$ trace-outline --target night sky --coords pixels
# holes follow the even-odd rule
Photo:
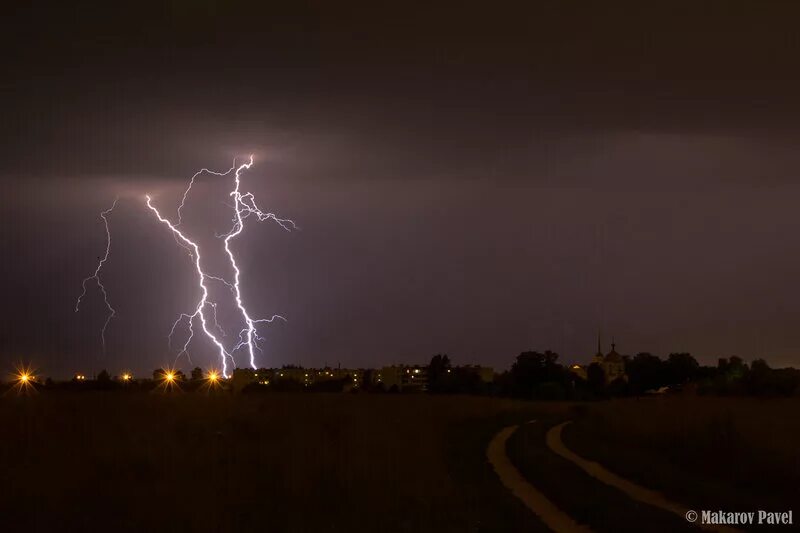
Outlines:
[[[800,44],[796,8],[761,2],[570,3],[561,2],[417,4],[411,3],[290,2],[268,5],[208,0],[166,2],[102,3],[36,2],[3,14],[0,143],[0,369],[28,360],[48,375],[127,369],[143,374],[174,359],[166,338],[176,314],[192,309],[198,297],[192,263],[143,204],[146,191],[171,217],[189,177],[202,167],[226,171],[234,157],[254,154],[255,166],[242,177],[263,208],[293,219],[302,229],[289,234],[273,223],[250,221],[234,247],[240,259],[245,300],[254,315],[283,314],[289,322],[265,327],[260,365],[365,366],[427,361],[433,353],[448,353],[455,362],[507,367],[521,350],[554,349],[565,362],[586,362],[595,351],[598,327],[621,353],[690,351],[704,364],[721,356],[764,357],[774,366],[800,365],[800,249],[798,120],[800,116]],[[208,177],[187,207],[187,224],[208,247],[221,245],[212,234],[230,229],[225,184]],[[73,312],[80,285],[104,251],[105,235],[98,213],[118,196],[120,204],[110,217],[114,245],[102,275],[118,315],[109,327],[105,354],[98,337],[106,309],[92,287],[80,313]],[[217,359],[203,341],[192,346],[193,364],[210,367]]]

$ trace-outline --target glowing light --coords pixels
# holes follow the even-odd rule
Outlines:
[[[243,232],[245,219],[253,215],[260,221],[272,219],[288,232],[297,227],[291,220],[278,218],[274,213],[265,213],[257,206],[253,193],[241,193],[241,171],[252,167],[254,159],[250,156],[249,161],[237,167],[235,163],[231,169],[224,173],[214,172],[204,169],[193,175],[177,210],[177,223],[173,223],[161,215],[157,208],[153,206],[151,197],[146,194],[146,204],[156,215],[158,220],[169,227],[176,241],[187,250],[194,259],[202,296],[192,313],[182,313],[173,325],[169,337],[171,338],[178,324],[185,319],[188,323],[189,335],[178,355],[188,354],[188,347],[194,336],[193,323],[195,318],[199,318],[203,330],[206,335],[217,348],[221,362],[223,377],[228,377],[228,358],[235,365],[233,354],[244,347],[247,351],[251,368],[256,369],[255,358],[255,350],[260,350],[257,343],[261,339],[258,335],[257,323],[270,323],[277,319],[286,320],[281,315],[274,315],[269,318],[253,319],[244,305],[241,291],[240,280],[241,272],[229,243]],[[233,227],[228,233],[220,236],[224,238],[224,248],[234,273],[234,280],[232,284],[223,278],[209,275],[202,268],[199,246],[178,229],[182,221],[181,214],[196,177],[204,172],[219,176],[226,176],[234,170],[235,188],[229,195],[234,199],[234,207]],[[208,280],[220,282],[227,286],[233,295],[238,309],[246,326],[240,331],[238,344],[229,351],[209,327],[205,311],[209,305],[213,311],[213,321],[217,330],[224,334],[216,319],[216,303],[209,300]]]
[[[14,388],[17,393],[26,393],[32,391],[36,392],[34,385],[36,381],[36,377],[33,370],[30,366],[22,365],[18,365],[15,369],[15,373],[13,374]]]
[[[154,377],[159,381],[159,387],[166,392],[174,389],[180,390],[180,383],[182,379],[182,372],[173,368],[165,367],[158,371]]]
[[[94,280],[103,297],[104,301],[109,313],[108,314],[101,331],[101,340],[104,352],[106,347],[105,333],[109,323],[116,315],[115,309],[111,306],[106,289],[102,282],[100,275],[103,266],[108,259],[111,245],[111,235],[107,215],[113,211],[117,204],[119,198],[115,198],[114,202],[110,208],[103,211],[100,214],[104,224],[106,235],[106,247],[104,255],[100,258],[94,273],[83,280],[82,285],[83,291],[76,301],[75,312],[79,311],[81,302],[87,292],[87,281]]]
[[[219,381],[219,375],[217,371],[212,370],[208,372],[207,376],[207,380],[212,383],[215,383]]]
[[[130,381],[132,379],[132,375],[128,373],[123,373],[121,377],[122,380],[126,382]]]

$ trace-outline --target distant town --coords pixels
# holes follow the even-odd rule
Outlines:
[[[613,397],[667,394],[671,393],[696,394],[782,396],[800,395],[800,370],[789,368],[772,369],[762,358],[748,363],[738,357],[719,358],[716,366],[703,366],[689,353],[670,353],[666,359],[644,352],[631,356],[619,354],[612,339],[610,351],[605,353],[598,338],[597,352],[583,364],[562,365],[558,363],[559,355],[551,351],[519,353],[508,371],[497,372],[491,367],[476,365],[453,365],[448,355],[437,354],[426,364],[397,364],[375,368],[347,368],[337,367],[308,368],[290,365],[279,368],[234,369],[230,376],[223,376],[219,371],[194,368],[187,374],[176,368],[160,368],[145,376],[134,376],[130,371],[112,375],[104,369],[95,375],[78,372],[69,380],[46,379],[29,367],[19,365],[4,388],[20,392],[40,390],[98,390],[231,391],[235,393],[285,392],[451,393],[507,396],[521,398],[551,400],[587,400]]]

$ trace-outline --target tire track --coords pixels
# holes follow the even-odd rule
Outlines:
[[[561,457],[571,462],[583,470],[590,476],[606,484],[619,490],[632,499],[664,510],[685,518],[690,508],[671,501],[658,492],[641,486],[615,474],[596,462],[590,461],[576,454],[567,448],[561,437],[563,428],[572,421],[566,421],[553,427],[546,433],[546,444],[549,449]],[[721,525],[703,524],[695,521],[694,525],[704,529],[724,533],[737,533],[740,531],[733,528]]]
[[[515,425],[506,427],[496,434],[490,442],[487,451],[487,458],[503,484],[551,529],[558,533],[592,533],[591,529],[574,521],[571,517],[562,511],[542,493],[527,481],[511,462],[506,453],[506,444],[510,436],[516,431],[519,426]]]

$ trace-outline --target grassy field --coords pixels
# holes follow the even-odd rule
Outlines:
[[[44,393],[29,397],[0,397],[0,521],[0,530],[55,531],[409,531],[538,531],[542,527],[499,483],[485,460],[485,448],[492,434],[505,424],[516,423],[542,411],[564,411],[563,405],[523,403],[492,398],[389,395],[298,394],[228,395],[125,393]]]
[[[800,399],[779,399],[678,397],[619,400],[581,406],[573,424],[565,428],[564,439],[567,446],[584,457],[598,461],[617,473],[663,492],[674,499],[691,507],[703,509],[747,510],[762,509],[789,510],[797,503],[797,487],[800,483],[800,462],[797,451],[800,447]]]

